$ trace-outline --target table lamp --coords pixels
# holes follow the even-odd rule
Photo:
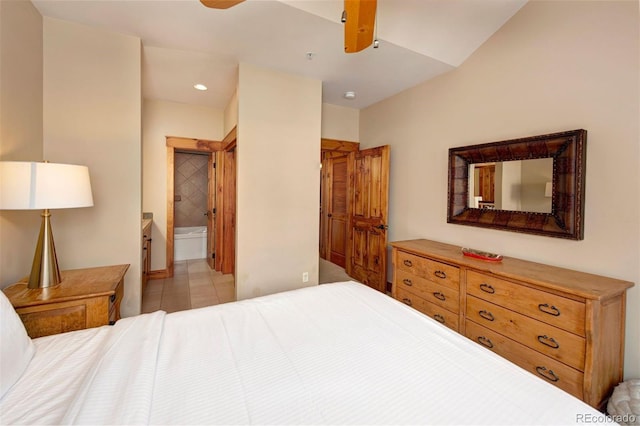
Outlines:
[[[53,286],[59,284],[61,280],[50,222],[51,209],[87,207],[93,206],[93,201],[88,170],[87,166],[41,162],[26,162],[0,161],[0,210],[43,210],[40,231],[28,284],[28,288],[41,288]]]

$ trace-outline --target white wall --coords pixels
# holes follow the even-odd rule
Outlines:
[[[322,138],[342,140],[354,142],[359,142],[359,126],[360,110],[331,104],[322,103],[322,113],[321,132]]]
[[[237,125],[238,121],[238,98],[237,89],[235,90],[224,111],[224,137]]]
[[[522,175],[521,179],[522,185],[522,211],[549,213],[552,211],[552,198],[545,196],[546,182],[552,182],[553,176],[553,158],[547,158],[545,159],[540,159],[521,161]]]
[[[522,195],[521,191],[522,185],[521,181],[522,173],[522,161],[507,161],[496,165],[496,169],[501,170],[496,175],[495,181],[500,183],[500,203],[495,205],[497,209],[510,210],[518,211],[522,210]],[[498,174],[500,178],[498,180]]]
[[[65,269],[127,263],[131,265],[125,277],[125,294],[121,311],[124,316],[139,314],[141,304],[140,284],[141,238],[141,48],[140,39],[51,18],[44,18],[44,154],[49,161],[88,165],[90,173],[95,207],[52,212],[52,223],[60,268]]]
[[[640,377],[640,242],[639,115],[639,39],[638,2],[618,2],[532,1],[526,5],[459,68],[361,111],[360,137],[363,146],[391,145],[390,240],[427,238],[540,262],[632,281],[637,285],[628,292],[626,331],[625,377]],[[447,224],[447,150],[451,147],[523,137],[579,128],[588,129],[586,180],[585,234],[583,242],[456,225]]]
[[[318,284],[318,246],[319,224],[318,217],[320,181],[319,164],[321,129],[321,82],[255,67],[241,62],[239,73],[238,106],[237,191],[236,286],[237,300]],[[302,272],[309,272],[309,282],[302,283]]]
[[[142,139],[143,201],[143,211],[153,213],[151,270],[162,270],[166,268],[167,197],[167,157],[166,136],[173,136],[221,141],[224,136],[223,131],[223,111],[210,107],[155,100],[144,100],[142,120],[143,135]]]
[[[42,55],[43,51],[42,30],[42,17],[29,0],[0,1],[0,161],[43,161],[43,115],[42,108],[43,86]],[[29,274],[34,254],[41,220],[39,211],[0,211],[0,288],[4,288]]]

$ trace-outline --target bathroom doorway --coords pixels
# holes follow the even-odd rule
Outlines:
[[[185,255],[189,257],[202,254],[195,254],[196,250],[202,253],[202,249],[206,246],[204,256],[207,260],[210,267],[214,269],[215,227],[215,202],[216,188],[215,155],[222,147],[222,142],[176,137],[167,137],[167,223],[166,246],[166,277],[172,277],[177,244],[179,249],[189,250]],[[190,178],[196,179],[206,175],[206,193],[205,198],[206,206],[202,201],[202,194],[205,190],[201,183],[197,184],[190,182]],[[191,222],[195,225],[197,216],[201,216],[197,226],[183,226]],[[178,235],[173,232],[179,228]],[[183,169],[178,173],[177,168]],[[185,245],[190,248],[180,247]]]
[[[212,154],[204,152],[181,150],[176,150],[174,158],[174,261],[194,260],[207,258],[207,241],[211,240],[210,245],[215,246],[215,226],[208,230],[208,220],[211,213],[208,206],[209,190],[209,179],[215,179],[215,173],[209,173],[209,165]],[[211,195],[215,196],[215,191]]]
[[[161,278],[172,277],[174,272],[175,237],[173,228],[187,228],[178,216],[183,214],[188,215],[192,214],[195,219],[200,213],[206,221],[206,260],[212,270],[221,271],[226,274],[235,272],[235,195],[236,191],[235,176],[236,128],[233,128],[222,141],[215,141],[175,137],[166,137],[167,155],[167,223],[166,246],[166,273]],[[186,159],[195,160],[195,164],[187,165],[183,175],[191,175],[205,160],[194,157],[181,157],[181,154],[204,156],[207,160],[207,185],[206,208],[203,212],[200,207],[194,207],[185,202],[195,190],[190,184],[180,193],[176,192],[176,169]],[[188,229],[184,232],[193,233],[184,239],[198,240],[205,233],[201,230]],[[203,205],[189,201],[197,206]]]

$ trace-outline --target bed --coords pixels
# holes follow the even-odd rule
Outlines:
[[[323,285],[227,304],[167,314],[162,311],[123,319],[113,325],[30,340],[17,331],[16,315],[2,294],[2,397],[0,401],[0,422],[4,424],[451,424],[498,425],[610,423],[608,418],[584,403],[416,311],[387,296],[353,281]],[[18,336],[23,340],[16,340],[9,352],[6,343]]]

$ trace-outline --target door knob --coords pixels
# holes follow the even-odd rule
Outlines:
[[[388,225],[381,224],[381,225],[376,226],[376,228],[382,230],[386,230],[388,229]]]

